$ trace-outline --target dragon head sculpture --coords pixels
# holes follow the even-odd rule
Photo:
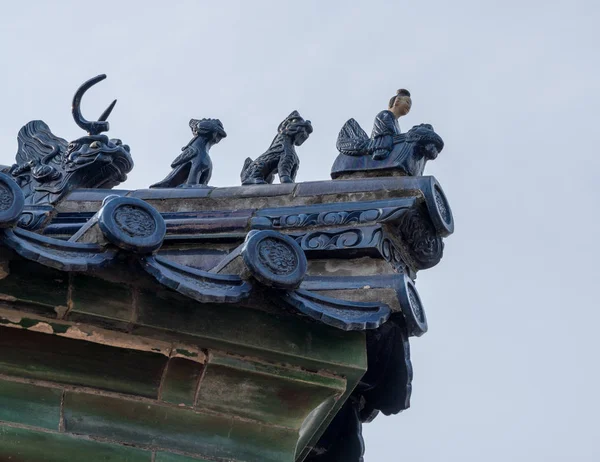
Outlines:
[[[434,130],[431,124],[420,124],[411,128],[406,134],[405,142],[410,143],[414,143],[415,154],[423,157],[429,160],[434,160],[444,147],[444,143],[442,139]]]
[[[117,139],[110,139],[101,133],[109,130],[107,119],[116,103],[115,99],[97,121],[88,121],[82,116],[80,108],[82,96],[92,86],[105,79],[107,75],[100,75],[84,83],[77,91],[73,99],[73,116],[76,124],[88,132],[88,134],[70,143],[52,134],[47,124],[40,120],[29,122],[19,131],[16,164],[6,170],[10,173],[23,190],[27,204],[55,204],[72,190],[82,188],[111,188],[124,181],[134,166],[129,147]]]

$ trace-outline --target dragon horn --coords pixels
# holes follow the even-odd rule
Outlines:
[[[116,98],[101,115],[98,121],[106,121],[115,106],[117,102]]]
[[[87,121],[82,115],[80,107],[82,98],[86,91],[93,86],[106,78],[106,74],[101,74],[87,81],[79,87],[73,98],[72,109],[72,114],[76,124],[81,128],[87,131],[89,135],[96,135],[109,130],[109,125],[106,119],[116,104],[116,100],[105,110],[98,121]]]

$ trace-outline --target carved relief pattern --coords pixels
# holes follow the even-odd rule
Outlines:
[[[261,263],[270,269],[274,273],[278,275],[287,275],[292,273],[296,268],[298,264],[298,260],[294,251],[284,242],[271,238],[265,238],[259,244],[258,255]]]
[[[298,238],[298,242],[305,250],[325,250],[354,247],[358,245],[362,242],[364,237],[363,232],[359,229],[349,229],[338,232],[315,232],[307,234],[302,237]]]
[[[398,227],[398,231],[409,251],[412,258],[416,261],[418,268],[428,268],[433,266],[441,260],[443,253],[443,242],[441,237],[437,236],[433,228],[419,212],[415,211],[411,211],[403,216]]]
[[[319,225],[338,225],[357,224],[376,220],[380,214],[380,210],[369,210],[365,211],[341,212],[327,212],[307,214],[287,215],[274,220],[274,226],[283,228],[294,227],[301,227]]]
[[[425,318],[423,308],[412,286],[409,286],[408,291],[408,296],[411,308],[415,316],[421,323],[425,321]]]
[[[13,204],[14,198],[13,194],[7,185],[0,183],[0,211],[4,211],[9,209]]]
[[[405,211],[407,207],[379,208],[373,209],[349,211],[339,211],[304,213],[267,217],[271,222],[272,228],[296,228],[312,226],[341,226],[353,224],[362,224],[394,219]]]
[[[406,263],[405,263],[400,250],[398,248],[392,241],[392,240],[386,237],[383,237],[383,233],[381,230],[378,232],[380,241],[378,247],[382,256],[387,262],[391,264],[395,271],[399,273],[406,273]]]
[[[18,226],[24,229],[31,230],[36,229],[40,225],[48,218],[48,214],[43,212],[39,213],[26,211],[21,214],[18,222]]]
[[[114,217],[115,221],[121,229],[132,237],[146,237],[151,235],[156,229],[156,224],[152,216],[146,211],[140,208],[129,205],[124,205],[117,208]]]
[[[445,198],[442,194],[438,187],[434,187],[434,195],[436,204],[441,216],[446,223],[450,223],[452,221],[448,205]]]

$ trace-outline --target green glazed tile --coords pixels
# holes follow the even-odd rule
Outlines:
[[[239,357],[228,355],[221,352],[212,352],[210,359],[210,364],[243,370],[252,373],[261,374],[293,380],[306,382],[331,388],[341,391],[346,390],[346,381],[342,377],[330,375],[332,373],[317,373],[297,368],[288,367],[281,365],[255,361],[249,358]]]
[[[2,425],[0,429],[0,460],[15,462],[63,462],[67,461],[122,462],[151,462],[151,452],[123,446],[93,441],[62,434],[37,432],[33,430],[18,429]]]
[[[121,321],[126,324],[131,321],[133,313],[133,302],[132,291],[128,286],[109,282],[104,280],[83,275],[75,275],[72,281],[72,299],[73,305],[69,319],[75,319],[77,314],[86,314],[108,319]]]
[[[21,383],[5,381],[0,381],[0,421],[12,422],[27,425],[56,430],[59,428],[61,398],[62,394],[62,390],[53,388],[48,388],[25,383]]]
[[[227,416],[206,414],[183,408],[88,394],[66,392],[64,406],[65,427],[68,432],[106,438],[129,444],[145,445],[197,455],[198,457],[231,459],[249,462],[293,462],[298,435],[297,431],[264,425],[254,422],[240,421]]]
[[[58,271],[33,262],[22,260],[15,260],[10,262],[10,275],[0,281],[0,294],[23,301],[30,301],[51,308],[51,312],[55,306],[67,306],[68,278],[68,273]]]
[[[194,336],[202,347],[219,349],[240,354],[252,354],[261,358],[301,365],[312,369],[322,367],[330,370],[343,369],[345,373],[357,377],[361,377],[366,369],[366,350],[363,332],[347,332],[314,322],[309,322],[295,316],[277,316],[261,311],[233,305],[219,305],[201,304],[175,297],[165,290],[157,293],[141,292],[139,300],[139,311],[138,322],[143,325]]]
[[[0,374],[90,387],[148,397],[157,397],[162,374],[167,358],[162,354],[132,350],[61,337],[54,335],[12,328],[0,327]]]
[[[344,379],[321,375],[300,370],[281,367],[224,356],[213,356],[200,385],[197,406],[215,411],[293,428],[299,430],[308,415],[326,402],[330,410],[334,403],[346,390],[346,383]]]
[[[184,404],[188,406],[193,406],[196,391],[199,379],[203,371],[204,365],[184,358],[177,357],[170,359],[167,368],[167,372],[162,387],[161,399],[166,402],[177,404]]]
[[[156,452],[155,462],[210,462],[204,459],[194,458],[179,455],[165,452]]]

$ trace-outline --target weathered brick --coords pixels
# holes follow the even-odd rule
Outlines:
[[[148,397],[157,397],[163,369],[168,357],[161,354],[115,347],[61,337],[55,335],[4,327],[0,327],[0,373],[7,375],[96,388]]]

